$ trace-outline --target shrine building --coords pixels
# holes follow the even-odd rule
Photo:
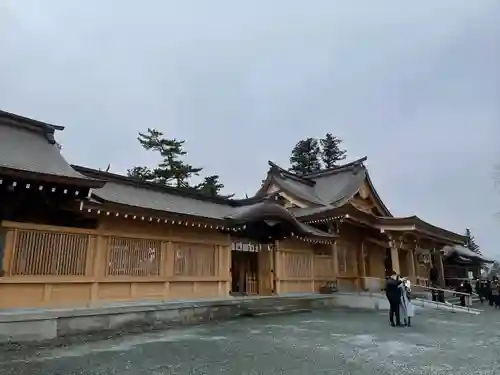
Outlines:
[[[298,176],[270,162],[267,177],[256,195],[247,199],[210,198],[195,192],[143,182],[127,177],[81,166],[71,165],[64,159],[55,137],[64,128],[0,111],[0,308],[24,308],[88,306],[117,302],[147,300],[189,300],[237,295],[283,295],[295,293],[318,293],[326,284],[335,282],[340,291],[380,290],[381,280],[393,270],[421,285],[428,285],[432,267],[437,275],[437,284],[444,286],[443,254],[451,248],[464,244],[465,236],[433,225],[416,216],[394,217],[377,193],[364,163],[366,158],[316,173]]]

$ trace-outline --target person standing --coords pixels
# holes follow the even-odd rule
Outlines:
[[[465,286],[463,282],[456,288],[456,291],[459,297],[461,306],[465,308],[466,304]]]
[[[492,281],[488,280],[487,279],[486,286],[486,296],[489,302],[489,305],[491,306],[495,305],[494,304],[492,293]]]
[[[465,300],[466,305],[467,307],[471,307],[472,303],[472,296],[473,290],[469,280],[466,280],[464,283],[464,292],[467,293]]]
[[[478,278],[475,285],[475,290],[480,300],[480,303],[483,304],[484,302],[484,282],[482,279]]]
[[[491,288],[492,300],[494,304],[495,308],[500,308],[500,288],[497,281],[496,281],[491,284]]]
[[[389,317],[391,326],[402,326],[400,316],[401,289],[400,288],[401,280],[399,280],[398,275],[393,271],[391,276],[386,280],[385,290],[386,294],[390,307]],[[394,323],[394,317],[397,320]]]
[[[414,309],[412,304],[410,295],[411,289],[411,282],[406,278],[402,278],[402,283],[398,286],[401,290],[400,314],[404,322],[404,325],[410,327],[411,325],[411,319],[414,315]]]

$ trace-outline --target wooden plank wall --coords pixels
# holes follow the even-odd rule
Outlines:
[[[0,308],[86,306],[114,302],[137,300],[160,300],[219,297],[228,295],[230,287],[230,240],[228,236],[212,231],[188,228],[170,228],[155,224],[138,225],[110,220],[94,230],[5,222],[1,224],[6,231],[3,267],[5,274],[0,280]]]

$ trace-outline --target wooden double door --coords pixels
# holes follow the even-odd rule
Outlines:
[[[232,294],[243,295],[270,295],[274,293],[273,262],[273,252],[266,250],[256,251],[232,251],[231,258]]]

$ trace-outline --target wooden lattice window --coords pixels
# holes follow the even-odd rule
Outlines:
[[[217,257],[216,246],[212,245],[198,244],[188,244],[180,243],[175,245],[174,272],[175,276],[216,276],[217,270]]]
[[[161,241],[145,239],[138,239],[111,237],[109,239],[107,253],[107,270],[106,274],[109,276],[159,276],[160,272],[160,261]]]
[[[312,277],[312,254],[306,253],[300,253],[286,252],[285,254],[284,261],[286,273],[288,277],[297,278],[307,278]]]
[[[72,234],[30,230],[18,230],[15,243],[11,273],[12,275],[37,276],[84,276],[86,269],[88,242],[89,244],[89,235],[81,234]]]

